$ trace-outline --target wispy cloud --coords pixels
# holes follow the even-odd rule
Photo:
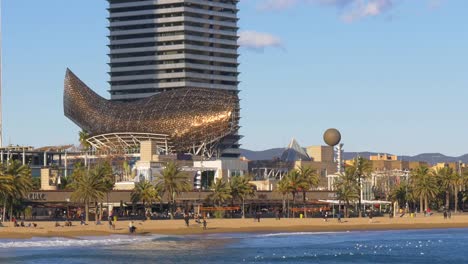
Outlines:
[[[258,8],[262,10],[281,10],[289,8],[296,5],[297,4],[303,0],[264,0],[259,4]]]
[[[391,10],[394,6],[394,0],[372,0],[370,1],[362,1],[356,2],[352,8],[347,12],[342,15],[342,19],[347,22],[351,22],[367,17],[373,17],[381,15]]]
[[[270,10],[284,10],[302,5],[310,5],[332,7],[339,10],[341,19],[346,22],[352,22],[369,17],[375,17],[390,13],[393,8],[399,3],[411,1],[409,0],[257,0],[259,9],[267,11]],[[426,0],[428,4],[431,8],[438,8],[444,0]]]
[[[240,35],[238,42],[240,46],[252,49],[258,50],[262,50],[268,47],[282,47],[282,40],[278,37],[271,34],[267,33],[252,31],[242,31],[238,34]]]

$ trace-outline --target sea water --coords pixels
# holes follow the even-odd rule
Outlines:
[[[27,240],[0,240],[0,263],[130,263],[134,264],[143,263],[432,263],[468,263],[468,229],[436,229],[434,230],[410,230],[394,231],[342,232],[262,233],[217,234],[178,236],[166,236],[162,235],[138,236],[81,237],[76,239],[58,238],[35,238]]]

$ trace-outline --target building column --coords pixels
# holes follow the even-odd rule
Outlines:
[[[22,164],[25,165],[26,164],[25,155],[25,150],[23,147],[22,160]]]
[[[67,151],[65,151],[64,162],[64,167],[65,171],[64,174],[66,178],[68,175],[68,168],[67,155]]]

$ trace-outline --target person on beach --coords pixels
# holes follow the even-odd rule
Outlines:
[[[189,227],[189,220],[190,218],[188,213],[186,213],[184,214],[184,218],[186,226],[187,227]]]
[[[135,225],[134,227],[134,222],[132,221],[130,221],[129,226],[129,231],[131,234],[135,233],[136,229]]]
[[[451,212],[452,211],[448,210],[448,219],[451,219]]]
[[[445,221],[447,219],[447,215],[448,215],[446,210],[444,210],[443,215]]]
[[[368,215],[369,219],[369,223],[372,223],[373,219],[372,221],[373,217],[373,212],[374,211],[370,210]]]
[[[259,212],[258,210],[256,214],[257,222],[260,222],[261,214],[260,210]]]
[[[203,230],[206,230],[207,228],[207,224],[206,217],[204,217],[203,220]]]
[[[112,218],[111,216],[109,217],[108,218],[109,229],[112,229],[113,225]]]
[[[338,223],[342,223],[341,217],[341,213],[340,210],[337,214],[337,219]]]

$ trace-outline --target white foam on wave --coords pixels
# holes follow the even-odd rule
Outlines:
[[[152,236],[118,236],[96,237],[80,237],[75,239],[54,237],[56,238],[33,238],[29,240],[2,240],[0,244],[0,249],[21,248],[53,248],[76,247],[104,246],[130,244],[146,242],[150,242],[155,239],[160,238],[166,236],[160,236],[154,235]]]
[[[269,237],[286,236],[297,236],[314,235],[318,235],[333,234],[348,233],[346,232],[290,232],[288,233],[276,233],[262,234],[255,236],[258,237]]]

